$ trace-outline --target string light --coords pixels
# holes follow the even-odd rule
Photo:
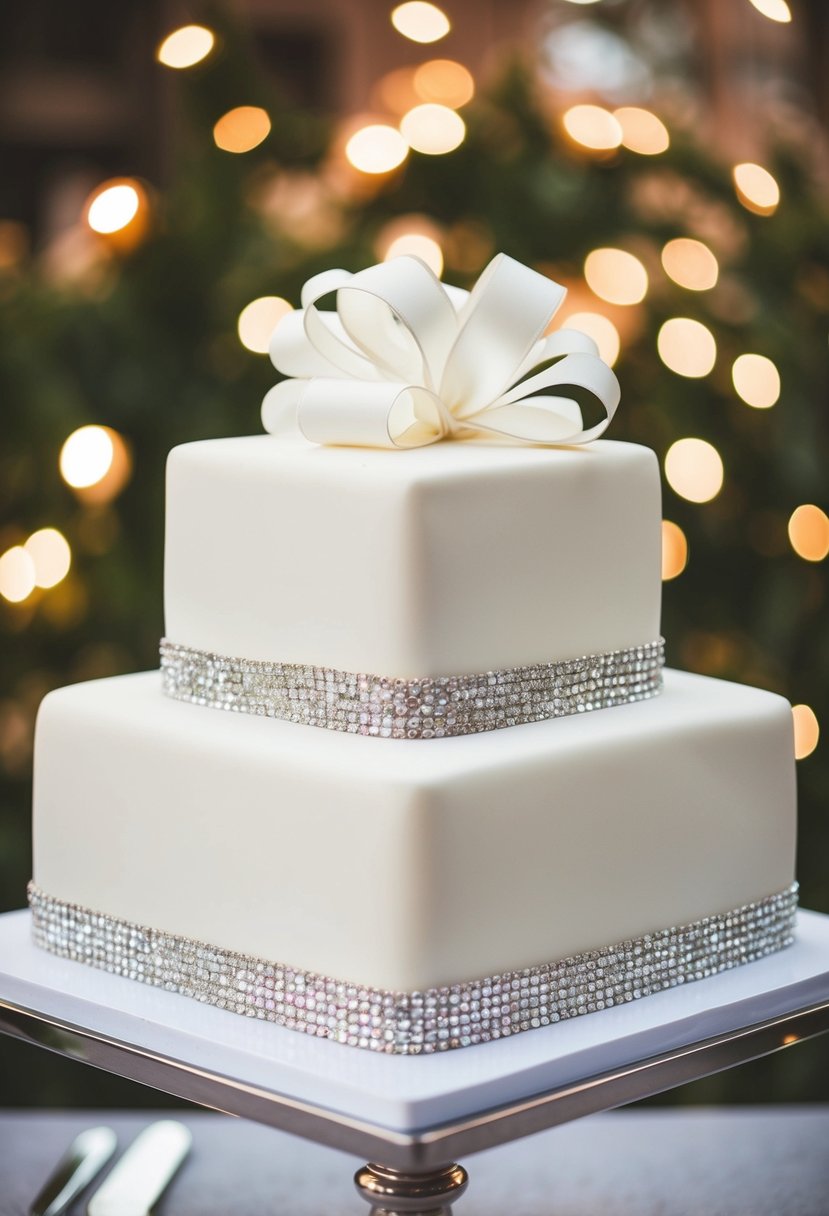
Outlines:
[[[430,155],[441,155],[453,151],[462,143],[466,133],[465,123],[461,117],[449,107],[432,103],[424,103],[408,111],[401,120],[400,131],[407,144],[417,152]]]
[[[172,32],[161,42],[156,52],[157,61],[167,67],[178,70],[189,68],[202,61],[209,55],[215,44],[215,36],[211,30],[203,26],[192,24],[178,28]]]
[[[795,509],[788,522],[788,536],[794,552],[803,559],[812,562],[820,562],[829,555],[829,518],[823,510],[814,504],[803,504]]]
[[[612,115],[620,125],[622,133],[621,144],[629,150],[641,155],[659,155],[670,147],[670,136],[665,124],[651,111],[638,107],[629,106],[617,108]]]
[[[688,552],[688,543],[684,532],[678,525],[668,520],[662,520],[662,544],[661,573],[663,581],[669,581],[679,576],[684,570],[687,564]]]
[[[716,257],[707,245],[698,240],[687,238],[677,238],[666,243],[661,254],[662,265],[667,275],[680,286],[689,290],[700,291],[709,290],[716,285],[719,273],[719,265]]]
[[[805,704],[792,705],[795,759],[799,760],[804,759],[814,752],[819,742],[820,730],[817,716],[811,707]]]
[[[781,23],[789,23],[792,19],[791,11],[786,0],[748,0],[757,11],[770,20]]]
[[[703,503],[712,500],[722,488],[724,472],[722,460],[716,448],[706,441],[698,438],[683,438],[672,444],[667,453],[664,462],[665,474],[671,488],[680,496],[692,502]]]
[[[473,98],[475,91],[474,77],[465,66],[453,60],[447,59],[434,59],[421,64],[414,72],[413,81],[414,89],[422,101],[438,103],[454,108],[458,108],[466,104]]]
[[[745,208],[757,214],[766,216],[771,214],[776,210],[780,200],[780,191],[777,181],[767,169],[755,163],[746,162],[735,165],[732,174],[738,199]]]
[[[84,488],[99,482],[108,472],[113,462],[114,448],[108,428],[95,425],[88,425],[80,428],[72,433],[65,442],[61,450],[59,461],[60,472],[67,484],[74,488]]]
[[[775,405],[780,396],[781,384],[779,371],[772,360],[759,354],[747,353],[737,357],[732,366],[732,379],[736,392],[745,403],[755,409],[768,409]]]
[[[390,18],[393,25],[400,34],[413,41],[424,44],[438,41],[447,35],[451,28],[451,23],[443,10],[432,4],[416,0],[411,0],[396,7],[392,12]]]
[[[7,550],[0,558],[0,594],[10,603],[20,603],[30,596],[36,585],[35,565],[31,557],[22,546],[17,545]]]
[[[616,117],[603,107],[589,104],[580,104],[571,107],[562,115],[563,126],[572,140],[582,146],[592,150],[601,151],[611,150],[619,147],[623,137],[622,127]]]
[[[370,124],[360,129],[351,136],[345,147],[345,155],[350,164],[359,171],[368,174],[381,174],[388,173],[402,164],[408,154],[408,144],[399,131],[392,127],[382,124]]]
[[[567,317],[564,323],[567,328],[572,328],[593,338],[599,349],[600,356],[609,366],[613,366],[617,360],[620,349],[620,337],[619,332],[613,322],[601,314],[593,312],[580,312]]]
[[[657,347],[659,355],[665,365],[676,374],[690,378],[699,378],[708,375],[715,365],[717,353],[716,341],[712,332],[702,323],[687,317],[670,318],[661,326],[657,338]]]
[[[268,354],[271,336],[279,321],[288,313],[293,311],[291,304],[285,299],[274,296],[264,296],[251,301],[240,313],[237,323],[238,336],[243,346],[254,353]]]
[[[617,248],[600,248],[589,253],[584,264],[585,279],[595,295],[609,303],[621,305],[632,305],[643,301],[648,289],[648,274],[642,262],[632,254]]]
[[[66,577],[71,565],[71,552],[69,544],[60,532],[53,528],[44,528],[33,533],[25,543],[24,548],[33,562],[35,574],[35,583],[39,588],[48,589],[54,587]]]
[[[94,231],[100,234],[112,234],[127,227],[136,217],[144,199],[143,191],[137,183],[128,179],[105,182],[96,189],[90,197],[85,207],[87,224]]]
[[[271,121],[266,111],[259,106],[238,106],[224,114],[215,124],[213,130],[214,142],[219,149],[236,154],[245,153],[260,145],[267,137],[271,130]]]

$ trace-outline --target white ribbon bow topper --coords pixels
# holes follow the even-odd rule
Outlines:
[[[339,268],[318,274],[304,284],[301,309],[282,318],[273,335],[269,350],[275,367],[290,378],[271,389],[261,406],[264,428],[274,434],[298,429],[311,443],[409,449],[449,438],[465,438],[487,432],[534,444],[586,444],[604,433],[616,410],[621,392],[615,375],[599,357],[594,340],[579,332],[565,329],[542,336],[566,294],[564,287],[501,253],[484,270],[471,292],[444,285],[422,261],[406,255],[352,274]],[[545,389],[570,386],[586,389],[602,404],[607,417],[585,430],[579,404],[569,396],[534,395]],[[319,310],[319,300],[336,292],[336,312]]]

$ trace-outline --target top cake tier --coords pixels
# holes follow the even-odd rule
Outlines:
[[[234,658],[318,666],[404,679],[470,674],[565,660],[643,645],[658,638],[660,607],[660,494],[658,465],[653,451],[637,445],[602,440],[587,448],[542,448],[467,442],[443,443],[414,451],[338,448],[259,436],[188,444],[173,450],[168,460],[165,571],[166,636],[172,643]]]

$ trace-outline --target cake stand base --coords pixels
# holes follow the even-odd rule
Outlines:
[[[631,1003],[484,1045],[423,1057],[390,1056],[346,1047],[209,1007],[198,1002],[53,956],[32,946],[28,912],[0,915],[0,1031],[199,1104],[266,1124],[369,1160],[355,1179],[358,1191],[377,1213],[444,1213],[466,1188],[467,1172],[453,1162],[468,1155],[592,1113],[622,1105],[758,1057],[829,1030],[829,916],[800,911],[794,945],[766,959]]]
[[[372,1205],[372,1213],[379,1216],[450,1216],[452,1203],[464,1193],[468,1185],[468,1176],[464,1168],[455,1163],[440,1169],[424,1172],[407,1172],[369,1163],[355,1174],[354,1182],[359,1195]]]

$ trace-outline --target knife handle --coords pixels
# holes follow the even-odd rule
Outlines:
[[[30,1208],[30,1216],[59,1216],[97,1175],[115,1151],[117,1139],[113,1129],[102,1126],[88,1129],[77,1136],[52,1173]]]
[[[172,1120],[162,1120],[152,1124],[139,1135],[110,1173],[90,1201],[87,1209],[89,1216],[147,1216],[189,1151],[192,1139],[190,1132],[183,1124]]]

